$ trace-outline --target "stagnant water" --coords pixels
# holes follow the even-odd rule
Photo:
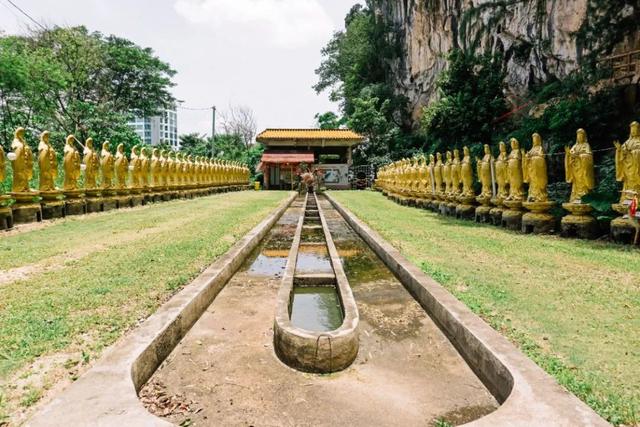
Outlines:
[[[311,331],[327,332],[337,329],[343,324],[343,317],[341,305],[335,286],[322,286],[316,287],[296,286],[292,303],[291,314],[291,322],[296,327]]]

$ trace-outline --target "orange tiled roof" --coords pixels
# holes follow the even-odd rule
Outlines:
[[[263,142],[267,140],[336,140],[359,141],[363,141],[364,137],[348,129],[267,129],[258,135],[256,139],[259,142]]]

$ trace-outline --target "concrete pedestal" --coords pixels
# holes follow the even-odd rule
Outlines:
[[[455,216],[457,219],[470,220],[475,220],[475,212],[476,208],[475,203],[475,196],[466,196],[462,195],[458,197],[459,204],[456,205],[455,212]]]
[[[114,197],[104,197],[102,200],[102,211],[105,212],[119,208],[118,204],[118,200]]]
[[[43,220],[47,220],[59,218],[63,218],[65,215],[65,202],[61,200],[56,201],[45,201],[41,202],[42,218]]]
[[[553,234],[556,230],[556,218],[548,212],[557,204],[548,201],[546,202],[527,202],[523,203],[523,207],[529,211],[522,217],[522,232],[526,234]]]
[[[86,207],[87,213],[95,213],[102,212],[103,210],[103,199],[98,197],[94,198],[93,197],[91,198],[87,198],[86,201]]]
[[[34,201],[39,199],[39,192],[26,192],[24,193],[10,193],[11,197],[16,200],[15,204],[11,206],[13,221],[14,224],[22,224],[42,221],[41,203]]]
[[[634,242],[638,233],[637,229],[633,222],[626,215],[625,217],[615,218],[611,223],[611,236],[614,241],[618,243],[628,244],[639,243],[639,242]]]
[[[485,224],[493,224],[493,220],[491,216],[491,212],[492,208],[491,206],[484,205],[476,208],[475,213],[475,222]]]
[[[589,214],[592,210],[591,206],[587,204],[571,203],[566,203],[562,205],[564,209],[569,211],[571,213],[561,219],[561,236],[563,237],[587,239],[594,239],[598,237],[599,233],[598,221]]]
[[[516,201],[512,200],[510,201],[504,201],[504,204],[507,209],[502,211],[501,224],[503,228],[514,231],[522,231],[522,219],[524,212],[522,209],[522,201]]]
[[[116,198],[118,206],[119,209],[128,208],[132,207],[132,200],[131,196],[126,196],[120,195],[116,197]]]
[[[87,213],[86,200],[77,198],[75,199],[69,199],[65,200],[65,216],[83,215]]]
[[[12,228],[13,226],[13,216],[12,211],[10,207],[2,206],[0,206],[0,230],[7,230]]]

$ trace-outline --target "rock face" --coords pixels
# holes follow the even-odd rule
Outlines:
[[[533,0],[511,1],[481,0],[380,0],[376,11],[382,19],[395,28],[404,53],[392,63],[397,91],[409,98],[414,121],[419,118],[423,106],[436,97],[436,82],[439,74],[446,68],[447,62],[445,56],[453,48],[464,48],[479,52],[503,52],[507,73],[506,81],[511,97],[516,98],[527,91],[534,83],[547,80],[551,77],[563,77],[578,67],[583,52],[576,40],[575,32],[579,30],[585,21],[587,12],[587,0]]]

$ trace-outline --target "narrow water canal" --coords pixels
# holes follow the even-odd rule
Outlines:
[[[302,199],[296,200],[245,264],[231,280],[150,381],[149,390],[159,390],[188,404],[189,410],[170,412],[166,418],[177,425],[189,420],[197,425],[322,425],[378,426],[429,425],[439,418],[456,425],[476,419],[494,410],[498,405],[441,331],[401,284],[325,199],[320,198],[320,204],[354,294],[360,316],[360,349],[356,361],[347,370],[331,375],[304,374],[289,368],[279,361],[273,350],[273,322],[276,298],[298,220],[303,213]],[[332,330],[343,321],[337,294],[328,287],[303,287],[296,290],[292,307],[292,321],[301,327],[313,330]],[[330,273],[331,265],[323,246],[322,230],[314,226],[303,229],[303,244],[296,268],[316,273],[324,267]]]

